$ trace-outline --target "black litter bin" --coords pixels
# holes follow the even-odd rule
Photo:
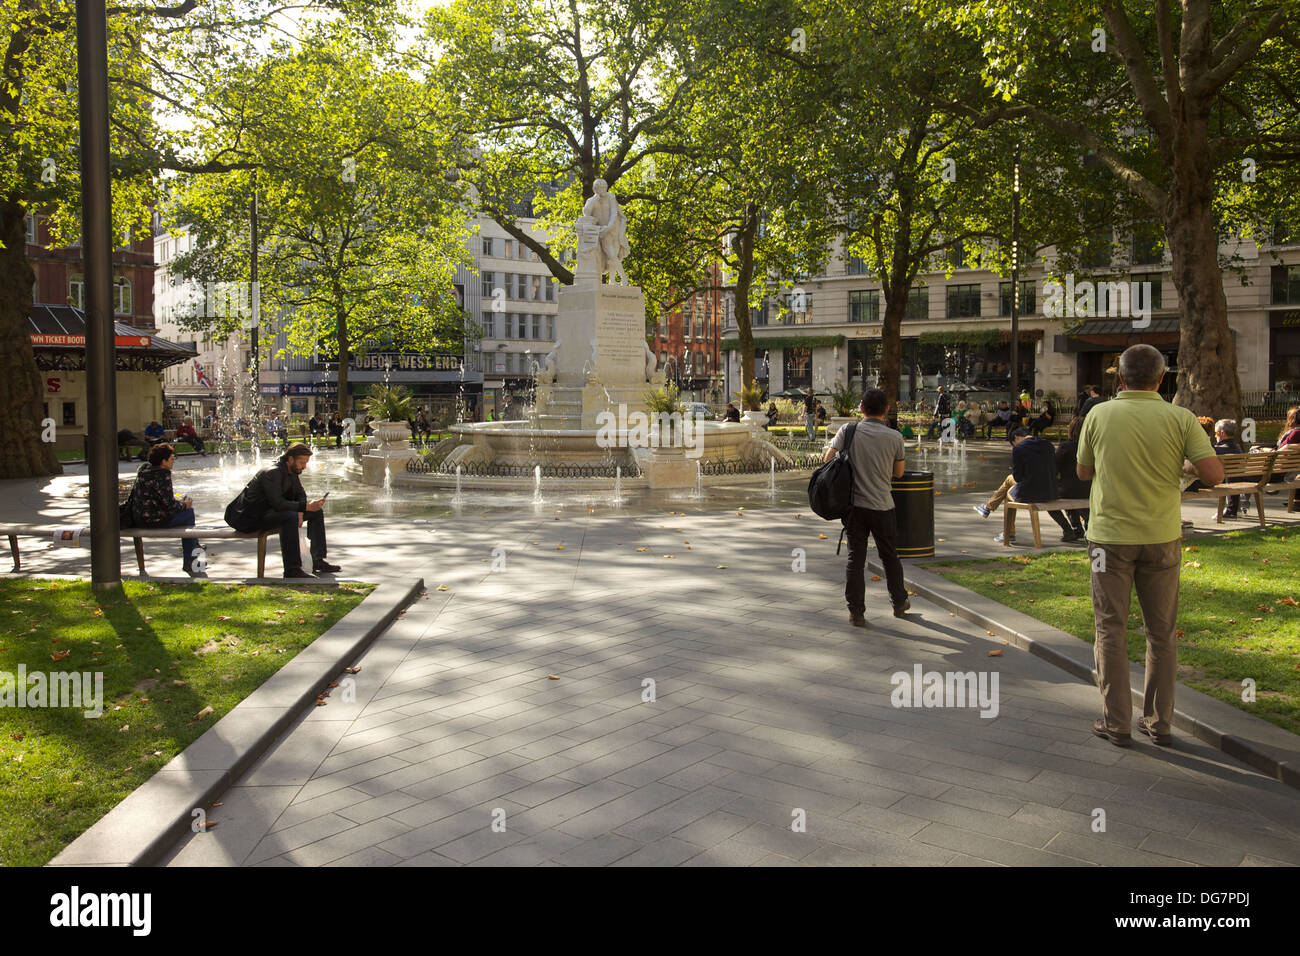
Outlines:
[[[900,558],[934,557],[934,477],[932,472],[916,471],[905,471],[902,476],[892,480],[892,494],[895,506],[897,527],[896,546]]]

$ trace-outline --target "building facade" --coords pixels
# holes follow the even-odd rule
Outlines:
[[[689,296],[676,308],[661,315],[655,334],[650,344],[657,356],[659,369],[664,372],[667,379],[679,387],[683,399],[718,404],[725,402],[721,345],[721,336],[724,323],[724,297],[721,287],[720,273],[716,266],[712,278],[712,289]]]
[[[1180,305],[1166,254],[1131,242],[1127,248],[1108,244],[1112,253],[1067,276],[1054,277],[1043,264],[1026,269],[1019,294],[1019,388],[1072,403],[1083,385],[1096,384],[1109,394],[1116,386],[1113,369],[1120,353],[1131,344],[1148,343],[1160,349],[1177,372]],[[798,387],[824,392],[835,382],[868,388],[879,381],[883,295],[878,282],[840,246],[825,272],[807,279],[779,303],[768,301],[751,312],[758,380],[772,394]],[[919,274],[902,323],[900,402],[932,402],[939,384],[967,391],[967,398],[997,400],[1011,395],[1010,350],[1010,281],[987,269],[962,267]],[[1224,270],[1229,325],[1235,337],[1241,386],[1248,394],[1300,393],[1300,242],[1267,245],[1243,240],[1220,250],[1224,259],[1235,258],[1238,271]],[[729,313],[724,330],[728,395],[741,387],[734,315]],[[1169,375],[1161,388],[1172,395],[1177,376]]]

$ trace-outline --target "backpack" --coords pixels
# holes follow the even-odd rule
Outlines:
[[[133,485],[128,495],[127,499],[119,504],[119,528],[129,528],[134,526],[134,522],[133,505],[135,493],[135,487]]]
[[[852,511],[853,473],[847,453],[855,436],[856,422],[847,424],[843,450],[829,461],[818,467],[811,476],[808,487],[809,504],[814,513],[826,520],[846,519]]]

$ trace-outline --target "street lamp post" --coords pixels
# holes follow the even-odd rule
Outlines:
[[[76,0],[83,247],[85,287],[88,456],[92,591],[103,593],[120,588],[121,574],[117,488],[118,472],[114,326],[112,304],[112,227],[109,159],[106,12],[104,0]]]
[[[1020,192],[1020,153],[1017,145],[1014,156],[1012,204],[1011,292],[1010,315],[1010,382],[1011,386],[1010,403],[1018,400],[1020,384],[1019,377],[1019,297],[1018,293],[1019,277],[1019,214]]]

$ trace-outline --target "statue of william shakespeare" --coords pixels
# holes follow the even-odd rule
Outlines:
[[[577,275],[595,276],[598,283],[605,274],[610,275],[611,283],[630,285],[621,263],[630,253],[627,237],[627,218],[614,195],[608,191],[606,180],[598,179],[593,184],[593,194],[584,205],[582,215],[576,223],[578,260]]]

